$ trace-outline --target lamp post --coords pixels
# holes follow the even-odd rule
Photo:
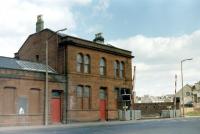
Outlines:
[[[58,30],[49,36],[47,38],[45,41],[45,46],[46,44],[45,48],[46,54],[45,53],[46,57],[46,65],[45,76],[46,74],[45,83],[45,126],[49,125],[48,124],[48,111],[49,113],[48,107],[49,109],[48,104],[48,41],[55,35],[59,32],[67,30],[65,27],[64,29],[62,29]]]
[[[185,59],[181,60],[181,74],[182,88],[182,102],[183,114],[182,112],[183,118],[185,116],[184,105],[184,95],[183,82],[183,69],[182,65],[183,67],[183,62],[188,61],[193,59],[191,58],[187,59]]]
[[[176,94],[177,82],[177,74],[175,74],[175,89],[174,102],[174,118],[176,118]]]

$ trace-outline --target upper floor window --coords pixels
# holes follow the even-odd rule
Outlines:
[[[124,62],[120,62],[120,78],[124,78]]]
[[[77,72],[82,72],[83,68],[83,55],[79,53],[80,54],[77,54],[76,60],[77,64],[76,68]]]
[[[115,78],[119,77],[119,61],[114,61],[114,72]]]
[[[104,58],[101,58],[100,60],[100,64],[99,62],[100,66],[99,70],[100,68],[99,72],[100,70],[100,75],[105,75],[106,73],[106,62]]]
[[[89,73],[90,71],[90,59],[89,55],[85,55],[84,58],[84,73]]]

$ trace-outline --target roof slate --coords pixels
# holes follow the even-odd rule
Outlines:
[[[39,63],[27,61],[15,59],[15,58],[4,57],[0,56],[0,68],[12,69],[23,70],[29,71],[44,72],[46,71],[46,65]],[[48,72],[51,73],[57,73],[56,71],[49,66],[48,67]]]

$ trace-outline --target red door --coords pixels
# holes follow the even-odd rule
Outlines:
[[[101,89],[100,87],[99,98],[100,96],[99,109],[99,113],[100,119],[101,121],[105,121],[107,117],[106,116],[106,104],[107,100],[106,102],[107,98],[106,89],[105,88]]]
[[[106,119],[106,100],[100,100],[100,119],[101,121],[105,121]]]
[[[52,112],[52,123],[59,123],[61,120],[61,103],[60,98],[52,98],[51,102]]]

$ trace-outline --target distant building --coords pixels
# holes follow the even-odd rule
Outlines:
[[[173,99],[174,95],[170,95],[160,96],[155,96],[145,95],[141,97],[138,97],[137,95],[136,99],[136,103],[154,103],[169,102],[173,102]]]
[[[192,105],[196,107],[200,107],[199,103],[200,105],[200,82],[198,82],[193,85],[188,85],[188,84],[183,87],[183,89],[180,89],[176,94],[176,97],[180,97],[180,101],[182,105],[182,90],[183,90],[184,100],[184,104],[187,105]]]

